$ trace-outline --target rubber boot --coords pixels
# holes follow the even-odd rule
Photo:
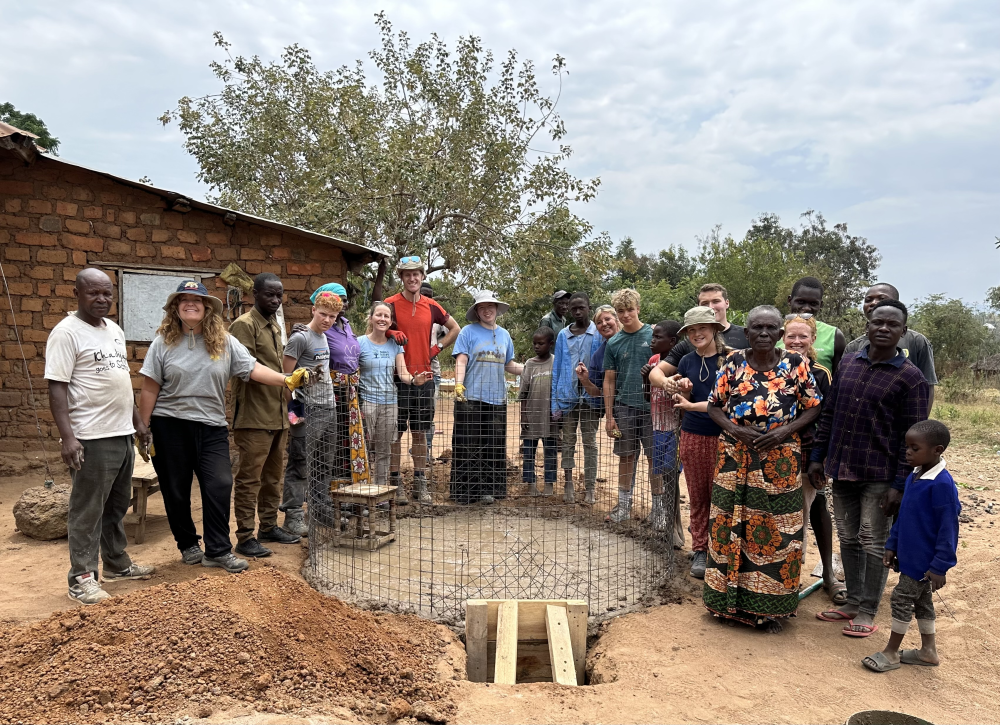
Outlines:
[[[428,489],[428,484],[425,475],[418,475],[416,472],[414,476],[415,492],[416,499],[422,504],[433,504],[433,499]]]
[[[661,532],[666,530],[667,526],[667,522],[664,498],[665,494],[652,494],[652,504],[651,511],[647,519],[647,523],[651,526],[654,531]]]
[[[594,505],[596,500],[595,497],[595,483],[591,482],[586,484],[586,489],[585,504],[590,505]]]
[[[570,471],[564,486],[564,503],[571,504],[575,504],[575,498],[574,483],[572,479],[572,474]]]
[[[627,491],[619,490],[618,495],[618,502],[608,516],[608,521],[612,523],[619,523],[626,520],[631,516],[632,500],[632,491]]]

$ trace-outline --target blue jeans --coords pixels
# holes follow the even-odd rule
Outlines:
[[[833,480],[834,509],[847,590],[846,604],[858,606],[859,611],[876,616],[889,571],[882,563],[886,541],[893,521],[882,513],[879,502],[890,487],[892,482],[858,482]]]
[[[557,473],[558,439],[552,436],[551,438],[537,439],[522,439],[523,483],[536,484],[535,459],[537,445],[539,440],[543,443],[544,461],[544,483],[556,483]]]

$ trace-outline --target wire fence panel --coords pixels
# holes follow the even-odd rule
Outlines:
[[[456,399],[454,379],[426,383],[424,391],[407,390],[398,380],[382,386],[361,385],[367,395],[360,400],[371,486],[401,486],[402,492],[359,486],[358,470],[351,476],[349,387],[334,388],[335,401],[315,400],[305,408],[304,438],[308,472],[309,578],[317,589],[362,603],[376,603],[438,619],[461,621],[466,599],[580,599],[588,601],[591,615],[603,615],[646,602],[672,571],[678,523],[676,440],[667,456],[673,469],[666,472],[653,454],[651,430],[647,437],[648,401],[631,401],[645,417],[620,410],[621,439],[608,436],[601,409],[581,395],[554,421],[548,399],[542,406],[526,399],[520,379],[507,379],[502,387],[469,386],[463,400]],[[333,498],[356,491],[365,494],[353,502],[333,503]]]

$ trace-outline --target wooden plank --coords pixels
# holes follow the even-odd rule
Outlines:
[[[588,618],[589,608],[586,602],[577,600],[572,600],[567,603],[567,616],[569,625],[570,637],[575,664],[577,685],[583,685],[585,681]]]
[[[151,462],[144,461],[137,456],[134,463],[132,477],[133,487],[141,486],[145,483],[154,483],[158,482],[157,475],[153,467]]]
[[[582,600],[518,600],[518,640],[545,640],[547,637],[545,625],[545,607],[549,605],[558,606],[565,608],[576,607],[576,611],[587,612],[587,603]],[[490,640],[495,642],[497,627],[499,606],[504,600],[468,600],[472,601],[485,601],[488,606]],[[582,620],[585,643],[586,623],[586,613]]]
[[[553,681],[550,661],[548,641],[529,641],[519,640],[518,647],[516,683],[520,684],[524,683],[545,682],[549,683]],[[495,667],[496,642],[487,642],[487,672],[493,672]]]
[[[494,683],[515,685],[518,635],[519,603],[516,599],[501,602],[498,608],[497,631],[496,639],[497,643],[496,663],[494,673]]]
[[[573,654],[566,608],[552,605],[547,605],[545,619],[547,632],[553,682],[564,685],[577,685],[576,669]]]
[[[488,682],[487,655],[488,631],[488,610],[485,600],[469,600],[466,605],[466,625],[467,675],[470,682]]]

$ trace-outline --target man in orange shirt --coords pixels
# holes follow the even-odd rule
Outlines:
[[[454,342],[460,330],[459,324],[434,300],[420,294],[420,288],[425,276],[423,265],[418,256],[402,257],[396,269],[403,284],[403,291],[388,298],[386,302],[393,310],[394,328],[386,333],[404,347],[404,357],[410,375],[431,371],[431,360]],[[425,435],[432,425],[434,412],[434,385],[405,385],[397,381],[398,403],[397,429],[400,437],[393,443],[389,485],[400,486],[401,436],[408,428],[411,432],[411,448],[414,472],[413,496],[423,503],[432,503],[427,487],[426,474],[427,443]],[[447,333],[438,344],[432,346],[430,340],[433,324],[439,324],[447,328]]]

